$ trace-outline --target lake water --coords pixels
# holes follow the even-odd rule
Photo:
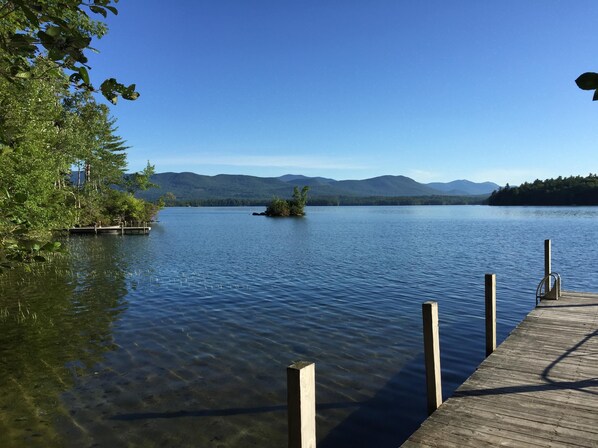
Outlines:
[[[71,255],[36,268],[30,273],[12,272],[0,279],[0,447],[286,447],[286,366],[297,360],[316,361],[318,447],[397,447],[426,417],[420,303],[431,299],[439,302],[443,384],[445,398],[472,373],[484,357],[484,273],[497,273],[498,339],[500,343],[535,304],[535,289],[543,273],[543,240],[553,239],[553,270],[561,273],[565,290],[598,291],[598,208],[494,208],[482,206],[417,207],[308,207],[306,218],[275,219],[251,216],[255,208],[170,208],[162,211],[149,236],[81,236],[67,240]]]

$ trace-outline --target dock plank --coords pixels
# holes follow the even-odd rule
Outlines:
[[[564,292],[560,300],[543,301],[513,330],[509,336],[478,368],[449,399],[438,408],[402,446],[410,448],[420,447],[482,446],[555,447],[598,447],[598,293]]]

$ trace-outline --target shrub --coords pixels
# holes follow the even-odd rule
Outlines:
[[[309,189],[309,186],[304,186],[301,191],[295,186],[291,200],[286,200],[278,198],[274,198],[265,211],[266,216],[284,217],[291,216],[301,216],[305,215],[304,208],[307,202],[307,193]]]

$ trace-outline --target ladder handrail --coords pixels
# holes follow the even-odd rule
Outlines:
[[[561,278],[560,273],[552,272],[542,278],[536,290],[536,307],[542,299],[546,299],[557,300],[560,298],[561,290]],[[554,284],[553,288],[550,288],[551,279],[554,279]],[[542,290],[544,290],[544,294],[542,294]]]

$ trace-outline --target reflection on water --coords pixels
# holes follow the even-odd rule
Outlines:
[[[126,308],[124,300],[126,292],[124,271],[117,247],[92,239],[73,243],[86,245],[85,250],[73,250],[72,254],[35,267],[32,272],[14,271],[0,278],[0,325],[2,330],[0,344],[0,446],[64,446],[66,433],[58,430],[57,424],[70,431],[81,432],[76,416],[61,399],[61,393],[73,387],[82,378],[99,373],[93,370],[107,352],[115,349],[111,325]]]
[[[562,273],[566,289],[597,290],[593,268],[598,248],[597,210],[589,208],[502,208],[454,207],[367,207],[311,208],[306,219],[277,220],[251,216],[251,208],[164,209],[150,236],[70,238],[71,256],[36,269],[33,274],[12,273],[0,281],[0,446],[111,447],[131,446],[276,447],[286,446],[286,365],[303,358],[316,362],[319,447],[397,447],[426,416],[421,345],[421,301],[439,300],[444,391],[446,396],[466,378],[483,358],[483,278],[486,271],[498,274],[498,336],[500,341],[533,306],[535,287],[543,271],[543,238],[553,238],[554,268]]]

